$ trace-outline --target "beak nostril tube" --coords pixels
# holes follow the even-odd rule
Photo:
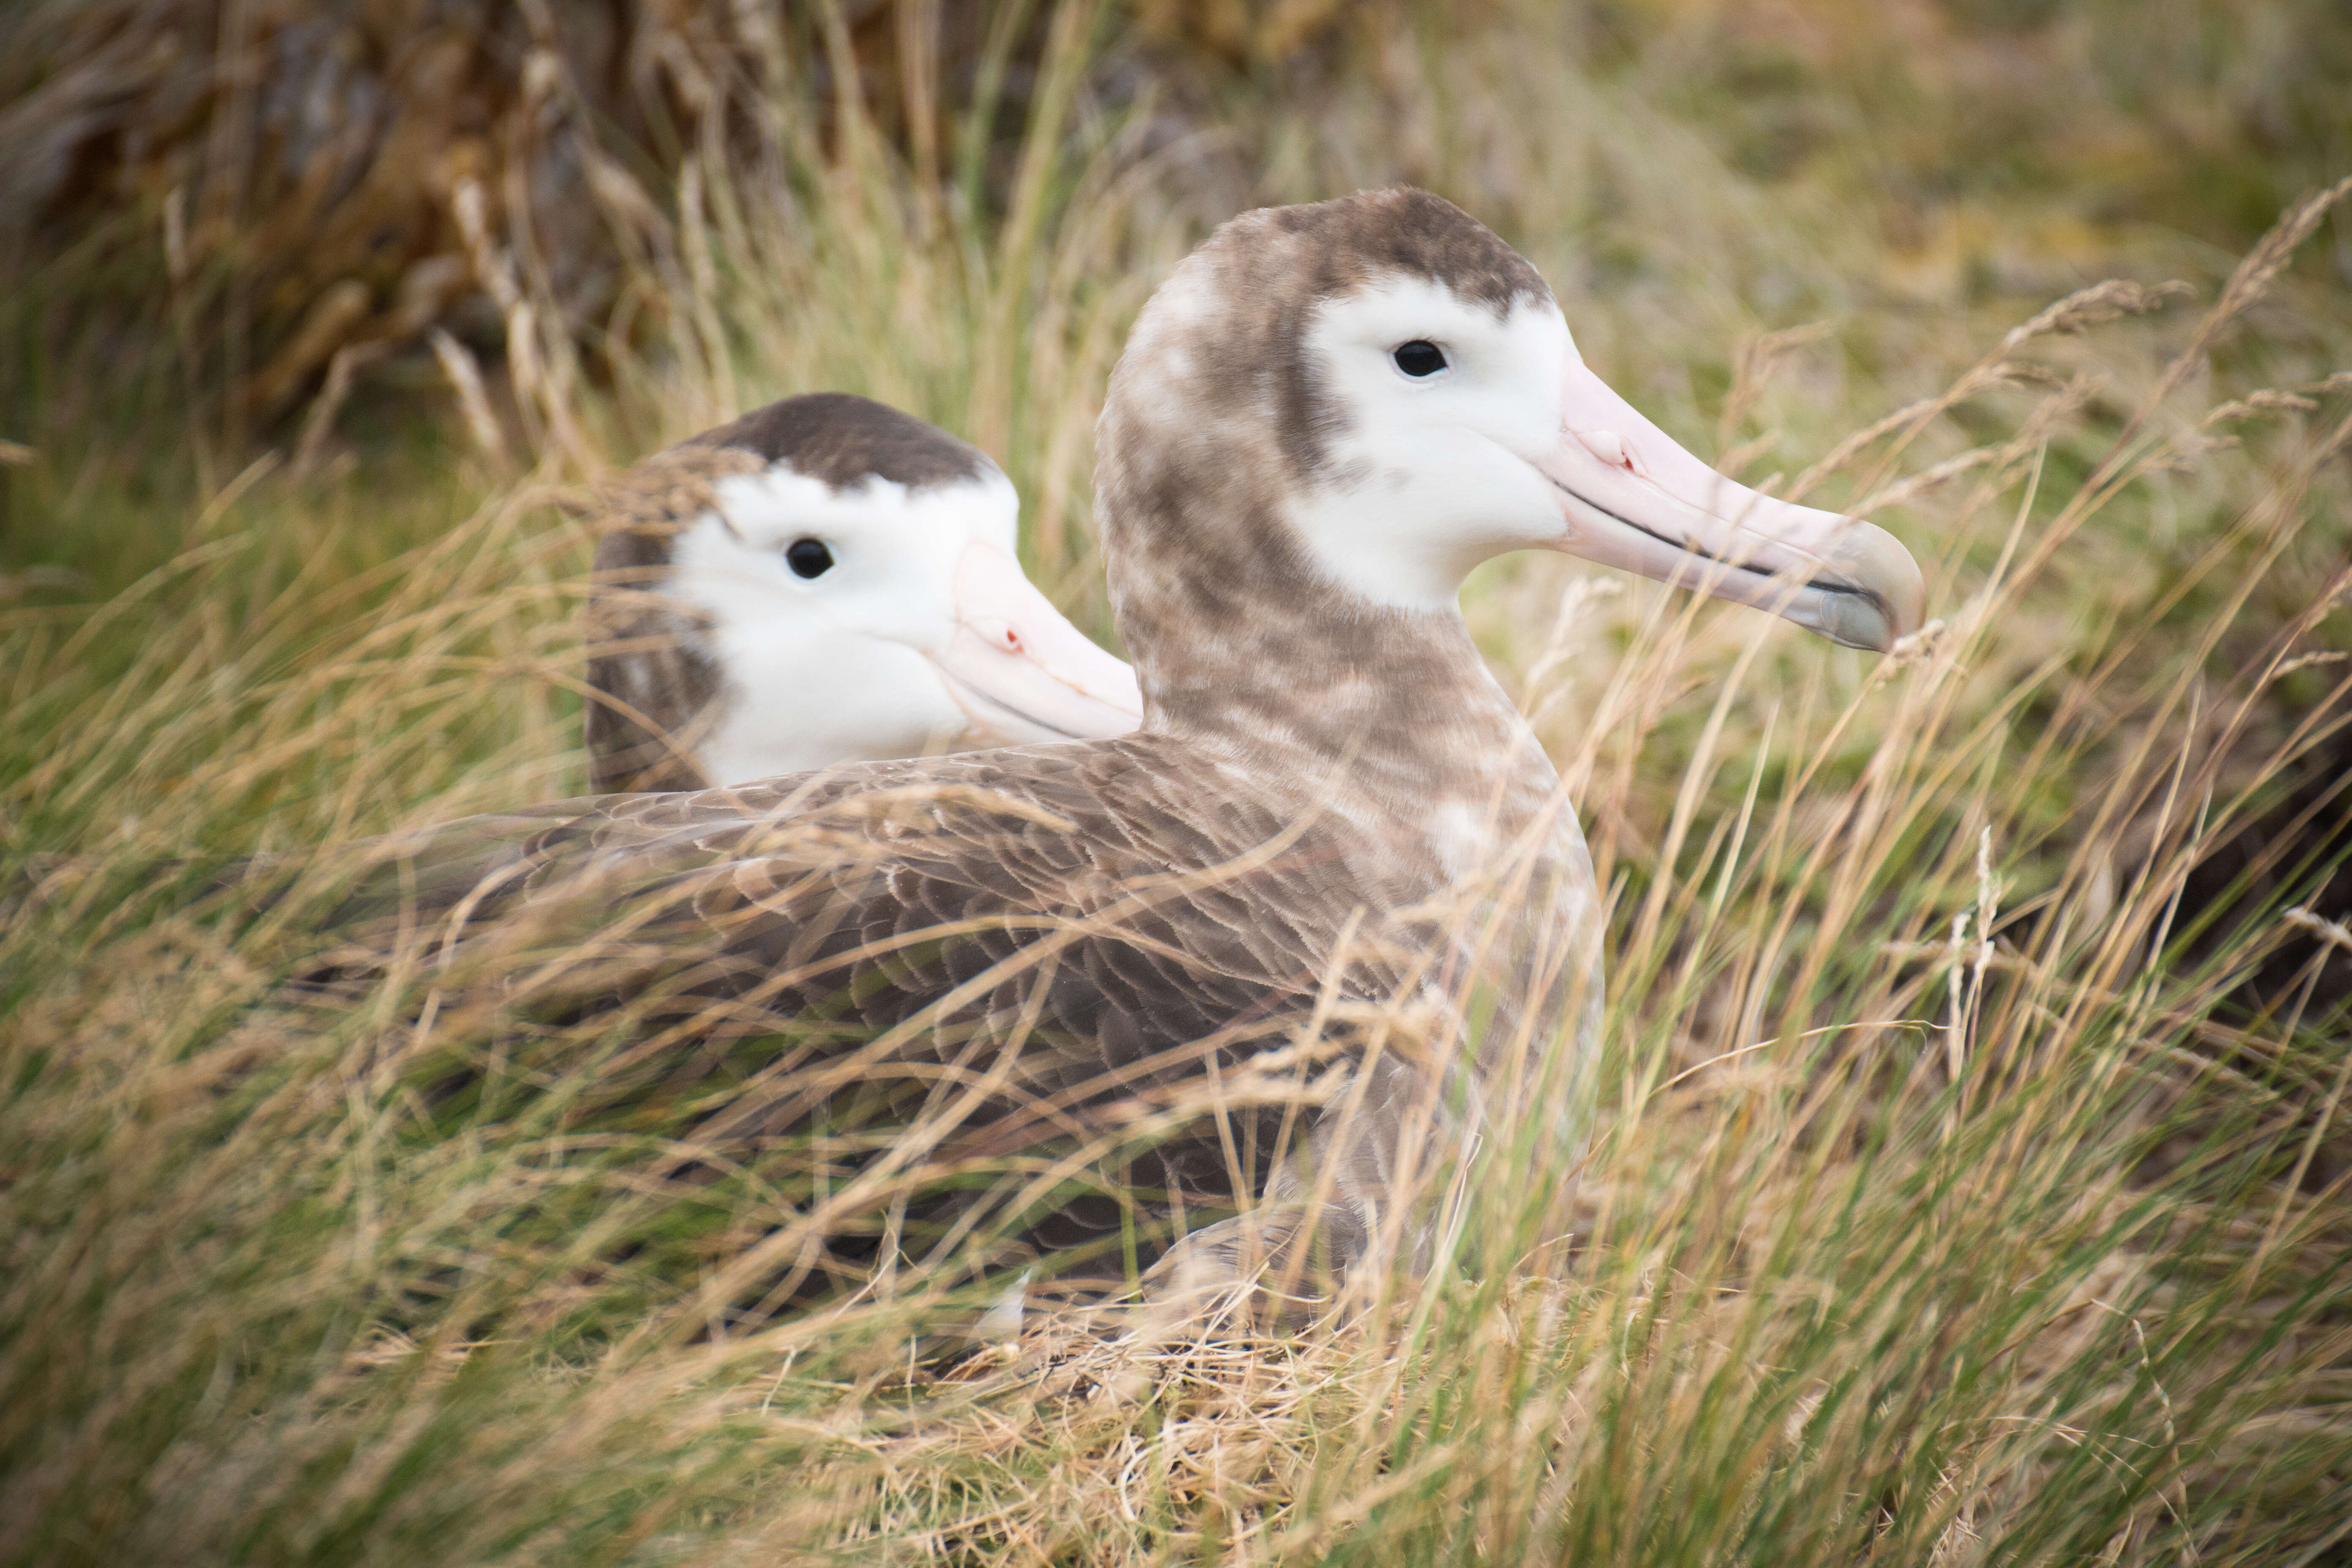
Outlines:
[[[1132,729],[1141,719],[1141,698],[1131,669],[1077,633],[1023,574],[1011,554],[977,542],[966,548],[953,578],[958,632],[929,657],[957,700],[976,721],[1020,744],[1034,741],[1116,735]]]
[[[1592,454],[1602,461],[1616,467],[1631,468],[1633,465],[1622,437],[1613,431],[1605,430],[1576,431],[1579,438]]]

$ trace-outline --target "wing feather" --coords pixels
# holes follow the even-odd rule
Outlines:
[[[1162,738],[1149,736],[847,767],[737,788],[585,799],[467,821],[389,845],[347,912],[382,931],[432,934],[441,957],[478,955],[490,983],[525,990],[535,1016],[591,1016],[634,1006],[633,1027],[689,1079],[731,1051],[737,1086],[704,1131],[763,1135],[808,1125],[891,1125],[955,1108],[965,1153],[1024,1149],[1045,1138],[1114,1136],[1198,1092],[1205,1063],[1226,1068],[1297,1032],[1326,984],[1339,933],[1323,926],[1342,844],[1269,808],[1218,799],[1215,777]],[[1125,1180],[1142,1195],[1179,1189],[1196,1205],[1265,1174],[1231,1172],[1227,1139],[1264,1166],[1276,1140],[1278,1112],[1250,1111],[1131,1152]],[[1118,1203],[1068,1207],[1032,1236],[1056,1247],[1122,1222]],[[1390,962],[1356,947],[1336,980],[1342,998],[1378,999],[1397,983]]]
[[[423,931],[440,919],[459,941],[486,943],[504,928],[521,928],[536,952],[627,928],[669,957],[657,968],[684,993],[751,1002],[780,1018],[814,1014],[868,1036],[918,1026],[1005,1032],[1022,1016],[1046,953],[1055,956],[1035,1025],[1072,1069],[1109,1070],[1212,1035],[1240,1018],[1282,1016],[1308,1006],[1324,979],[1334,933],[1318,924],[1332,843],[1293,832],[1271,813],[1217,802],[1172,746],[1147,737],[853,766],[740,788],[585,799],[469,820],[382,848],[385,862],[344,907],[343,918]],[[1347,994],[1371,995],[1390,982],[1383,965],[1357,961],[1342,984]],[[576,984],[643,987],[652,975],[581,966]]]

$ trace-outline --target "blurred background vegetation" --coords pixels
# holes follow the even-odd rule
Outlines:
[[[2336,1563],[2352,1476],[2351,937],[2346,651],[2352,648],[2352,226],[2338,182],[2352,171],[2352,10],[2330,0],[29,0],[0,16],[0,1563],[93,1562],[1379,1561]],[[1569,779],[1612,900],[1610,1130],[1579,1188],[1540,1168],[1505,1196],[1584,1250],[1558,1291],[1491,1258],[1407,1296],[1408,1329],[1164,1365],[1141,1401],[1048,1397],[1037,1347],[949,1373],[912,1357],[943,1268],[816,1323],[728,1323],[696,1281],[793,1213],[770,1187],[674,1184],[659,1117],[581,1140],[563,1077],[456,1123],[418,1111],[404,1060],[488,1043],[427,1039],[395,987],[312,1029],[263,1005],[316,943],[299,900],[247,922],[188,903],[202,867],[578,791],[579,596],[599,480],[622,463],[778,395],[835,386],[895,402],[986,447],[1021,487],[1027,563],[1078,622],[1109,640],[1089,502],[1093,414],[1130,318],[1167,268],[1232,212],[1396,181],[1433,187],[1500,230],[1551,279],[1589,362],[1691,448],[1749,480],[1881,520],[1921,557],[1942,633],[1884,663],[1551,557],[1496,563],[1465,595],[1472,627]]]
[[[0,26],[0,254],[9,374],[0,392],[0,430],[37,447],[81,444],[154,414],[196,417],[196,459],[215,467],[300,438],[301,419],[331,387],[328,424],[362,434],[431,398],[441,378],[427,342],[436,328],[493,363],[509,350],[498,282],[477,265],[485,240],[512,241],[521,279],[595,379],[677,328],[642,272],[688,266],[689,227],[716,173],[759,165],[782,201],[843,135],[845,89],[893,155],[968,221],[1002,217],[1020,198],[1022,134],[1039,110],[1154,163],[1158,199],[1193,222],[1352,179],[1423,183],[1509,225],[1551,217],[1601,299],[1670,267],[1689,238],[1631,222],[1654,210],[1632,186],[1690,175],[1632,157],[1579,122],[1647,117],[1748,198],[1760,227],[1834,231],[1830,267],[1797,268],[1761,235],[1709,258],[1759,318],[1793,321],[1829,307],[2034,301],[2112,273],[2206,268],[2243,249],[2294,195],[2352,161],[2352,17],[2330,0],[1591,0],[1555,6],[1329,0],[1134,0],[1089,8],[1078,79],[1055,85],[1044,69],[1066,13],[1024,0],[853,0],[771,7],[675,0],[574,5],[479,0],[29,0]],[[1555,123],[1582,143],[1549,152],[1547,193],[1507,191],[1521,172],[1483,104],[1430,97],[1431,66],[1522,40],[1546,57]],[[1391,130],[1374,145],[1349,144],[1331,112],[1371,99]],[[2352,284],[2352,237],[2338,220],[2306,267]],[[43,554],[20,520],[6,544],[18,565]]]

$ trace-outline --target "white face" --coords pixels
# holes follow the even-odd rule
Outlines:
[[[1562,314],[1551,301],[1521,300],[1502,316],[1428,279],[1399,277],[1328,301],[1318,310],[1306,345],[1342,424],[1331,445],[1332,476],[1293,502],[1289,519],[1330,578],[1375,603],[1421,610],[1453,610],[1463,578],[1482,561],[1514,549],[1547,546],[1772,610],[1841,643],[1880,649],[1918,624],[1925,593],[1916,566],[1897,541],[1866,522],[1768,498],[1707,468],[1606,386],[1581,362]]]
[[[1018,500],[1010,481],[992,468],[976,479],[915,489],[873,476],[842,490],[782,468],[718,480],[718,506],[678,534],[664,594],[705,612],[725,689],[721,720],[695,759],[715,784],[729,784],[854,760],[915,755],[945,748],[1122,733],[1140,719],[1130,673],[1073,629],[1022,576],[1013,555]]]
[[[1325,387],[1344,407],[1348,426],[1330,452],[1339,476],[1293,514],[1329,574],[1376,602],[1419,608],[1451,607],[1468,571],[1498,552],[1556,542],[1563,528],[1557,496],[1532,462],[1559,441],[1561,426],[1560,366],[1575,352],[1565,319],[1550,302],[1521,302],[1503,318],[1424,279],[1401,279],[1325,304],[1309,332],[1309,351],[1323,367]],[[1408,343],[1428,343],[1443,354],[1444,367],[1419,378],[1400,368],[1397,351]]]

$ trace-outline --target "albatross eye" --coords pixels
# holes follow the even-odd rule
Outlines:
[[[1409,377],[1424,378],[1446,368],[1447,362],[1444,353],[1435,344],[1425,340],[1413,340],[1398,346],[1392,353],[1392,358],[1398,369]]]
[[[814,538],[803,538],[791,544],[785,552],[786,561],[795,574],[803,579],[814,579],[828,571],[835,563],[832,552],[823,542]]]

